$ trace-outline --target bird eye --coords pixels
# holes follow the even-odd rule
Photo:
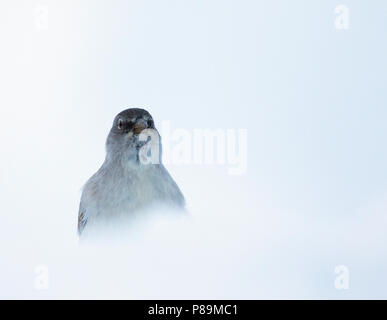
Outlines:
[[[148,127],[151,128],[153,127],[153,121],[152,120],[148,120],[147,123]]]
[[[119,119],[117,123],[117,126],[119,130],[122,130],[124,126],[124,121],[121,119]]]

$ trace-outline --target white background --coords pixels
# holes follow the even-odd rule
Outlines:
[[[384,1],[286,1],[201,1],[3,1],[0,5],[0,215],[0,298],[361,298],[387,298],[387,241],[386,98],[387,70],[386,21],[387,7]],[[248,167],[245,175],[228,176],[227,166],[167,165],[185,195],[192,218],[190,224],[172,225],[172,233],[156,226],[140,239],[115,247],[79,247],[76,232],[77,213],[82,184],[98,169],[104,158],[104,142],[115,115],[126,107],[148,108],[157,124],[169,119],[173,128],[246,128],[248,132]],[[334,8],[341,3],[349,8],[349,30],[336,30]],[[335,290],[336,265],[346,265],[349,271],[349,290]],[[37,290],[35,268],[40,265],[48,266],[49,286],[47,290]],[[47,25],[41,25],[41,9],[48,10]]]

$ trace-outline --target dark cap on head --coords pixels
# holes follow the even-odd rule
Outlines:
[[[118,114],[115,118],[112,129],[115,133],[127,133],[132,131],[136,134],[140,133],[142,130],[150,128],[153,129],[155,128],[153,119],[149,112],[144,109],[138,108],[131,108],[123,111]]]

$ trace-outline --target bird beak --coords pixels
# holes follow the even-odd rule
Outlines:
[[[142,120],[138,120],[134,126],[133,130],[134,134],[140,134],[143,130],[147,128],[147,124],[144,120],[140,119]]]

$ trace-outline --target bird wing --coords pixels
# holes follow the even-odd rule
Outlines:
[[[85,214],[85,210],[83,209],[81,205],[80,206],[78,216],[78,234],[81,235],[87,223],[87,219]]]

